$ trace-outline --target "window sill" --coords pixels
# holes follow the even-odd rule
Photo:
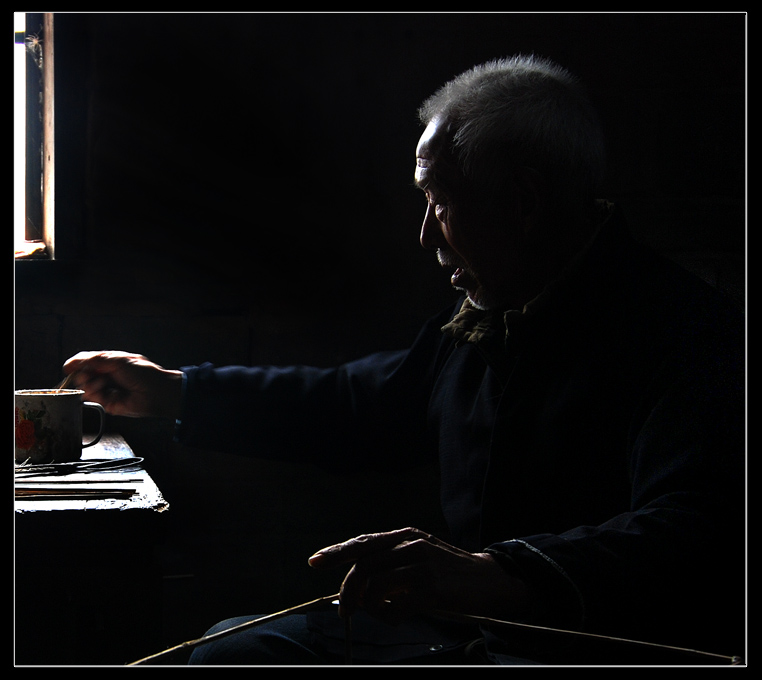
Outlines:
[[[27,241],[20,245],[15,246],[14,255],[15,260],[24,260],[33,259],[38,260],[42,259],[46,260],[50,259],[47,250],[46,244],[42,241]]]

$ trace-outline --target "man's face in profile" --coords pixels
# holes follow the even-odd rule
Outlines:
[[[419,239],[424,248],[436,251],[440,265],[451,270],[451,284],[466,294],[473,305],[481,309],[501,309],[513,306],[522,306],[527,300],[520,300],[522,270],[521,257],[523,249],[516,203],[509,186],[502,196],[492,196],[477,203],[464,195],[464,181],[450,150],[448,125],[436,117],[427,127],[420,139],[416,153],[415,184],[426,193],[427,207]]]

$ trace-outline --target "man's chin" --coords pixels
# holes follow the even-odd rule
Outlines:
[[[471,305],[473,307],[479,310],[484,311],[488,311],[490,306],[485,305],[481,300],[467,293],[467,299]]]
[[[504,308],[504,306],[500,300],[485,294],[484,289],[479,289],[475,291],[470,291],[462,287],[461,292],[465,294],[468,301],[474,308],[483,311],[491,311]]]
[[[480,287],[478,287],[474,290],[465,285],[459,285],[453,282],[453,287],[457,290],[464,294],[471,305],[478,310],[487,311],[496,307],[496,305],[491,303],[488,296],[485,297],[484,290]],[[461,282],[465,284],[465,280]]]
[[[484,299],[483,297],[476,292],[470,291],[464,288],[459,289],[465,295],[470,305],[476,309],[483,311],[488,311],[491,307]]]

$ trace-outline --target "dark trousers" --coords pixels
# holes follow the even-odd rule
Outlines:
[[[447,624],[402,624],[398,626],[386,626],[360,613],[352,617],[351,654],[347,657],[344,623],[334,611],[292,615],[253,627],[196,647],[188,662],[193,665],[343,665],[348,662],[359,665],[480,665],[492,663],[484,653],[478,629]],[[216,633],[257,618],[257,616],[230,618],[212,627],[206,634]]]

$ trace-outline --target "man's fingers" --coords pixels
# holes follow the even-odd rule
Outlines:
[[[128,364],[146,360],[144,356],[118,351],[101,351],[97,352],[81,352],[68,359],[64,364],[63,368],[65,373],[69,374],[75,372],[85,371],[92,373],[112,373],[118,371]]]
[[[359,606],[372,614],[388,620],[397,619],[402,615],[422,609],[430,591],[426,583],[429,572],[426,562],[415,562],[390,568],[378,568],[368,572],[356,566],[346,577],[340,591],[340,601],[345,612],[350,613]]]
[[[103,364],[106,363],[106,357],[108,353],[104,352],[98,352],[88,351],[86,352],[80,352],[68,359],[64,364],[64,371],[68,374],[89,367],[96,367],[99,363]]]
[[[416,529],[408,528],[388,532],[361,535],[344,542],[323,548],[310,557],[308,561],[311,566],[319,568],[327,568],[356,562],[358,560],[378,552],[389,550],[403,542],[418,538],[430,536]]]
[[[94,372],[88,369],[83,369],[76,372],[73,377],[73,384],[79,389],[84,390],[86,398],[96,401],[100,398],[113,397],[116,389],[116,384],[106,373]]]

